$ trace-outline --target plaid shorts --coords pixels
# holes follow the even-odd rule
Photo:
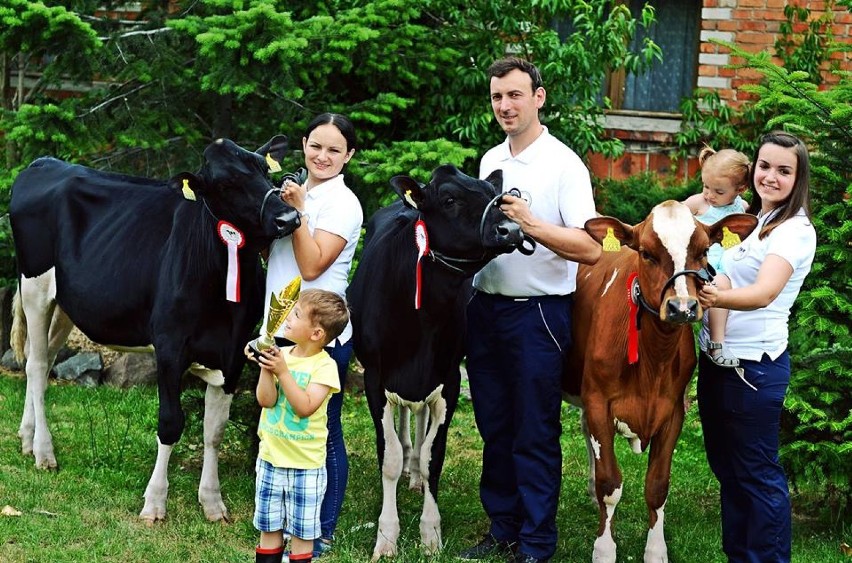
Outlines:
[[[317,469],[299,469],[275,467],[268,462],[258,458],[256,465],[256,481],[255,510],[253,522],[256,529],[263,532],[274,532],[280,530],[295,537],[305,540],[312,540],[321,537],[320,511],[327,484],[327,475],[325,466]]]

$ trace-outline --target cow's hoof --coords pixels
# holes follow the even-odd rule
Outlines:
[[[164,506],[156,506],[146,503],[139,515],[140,520],[149,526],[153,526],[156,522],[165,520],[166,516],[166,510]]]
[[[207,495],[199,493],[199,501],[202,507],[205,516],[208,521],[215,522],[219,521],[230,522],[230,516],[222,498],[218,491],[215,493]]]
[[[228,511],[223,509],[214,513],[209,513],[205,509],[205,516],[209,522],[221,522],[225,524],[230,524],[231,522],[230,517]]]
[[[373,562],[377,562],[383,557],[394,558],[397,554],[397,548],[395,542],[391,542],[386,540],[379,540],[376,544],[371,560]]]
[[[44,470],[56,470],[58,466],[56,460],[54,456],[44,456],[42,457],[36,456],[35,465],[37,469]]]

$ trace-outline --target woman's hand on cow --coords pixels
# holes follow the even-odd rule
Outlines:
[[[305,202],[307,190],[306,185],[301,185],[289,180],[284,182],[281,191],[281,200],[298,210],[303,210]]]
[[[698,295],[698,299],[702,307],[706,309],[714,307],[718,301],[719,291],[715,285],[711,283],[706,283],[700,288]]]

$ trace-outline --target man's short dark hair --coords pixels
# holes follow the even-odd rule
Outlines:
[[[517,57],[508,57],[498,60],[491,64],[488,70],[488,74],[489,80],[493,77],[501,78],[513,70],[517,69],[528,74],[531,78],[532,90],[534,92],[543,85],[540,72],[536,66],[527,60]]]

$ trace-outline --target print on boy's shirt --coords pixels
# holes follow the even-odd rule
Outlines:
[[[261,429],[277,437],[295,440],[309,440],[315,437],[311,434],[304,433],[309,423],[309,419],[299,417],[293,410],[285,395],[279,391],[278,400],[275,407],[264,409],[265,415],[261,421]],[[305,389],[310,382],[310,374],[305,372],[291,371],[292,376],[299,387]],[[283,428],[280,426],[283,417]]]

